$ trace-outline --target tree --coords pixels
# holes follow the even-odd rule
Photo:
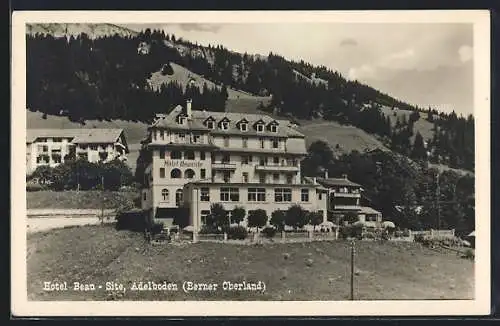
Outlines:
[[[242,222],[244,220],[246,213],[246,211],[244,207],[236,207],[232,210],[231,219],[231,220],[238,224]]]
[[[313,229],[315,232],[315,227],[323,222],[323,215],[319,212],[310,212],[309,215],[308,219],[310,224],[313,225]]]
[[[209,216],[210,215],[209,219],[211,226],[218,230],[220,229],[224,229],[225,227],[229,226],[228,214],[222,204],[218,203],[215,203],[211,205],[210,212]]]
[[[285,224],[292,227],[296,230],[299,228],[301,228],[307,224],[308,220],[308,212],[301,207],[301,206],[296,204],[292,206],[286,211]]]
[[[249,211],[248,218],[248,226],[251,227],[257,227],[257,232],[259,229],[259,227],[261,227],[265,226],[268,219],[268,217],[266,211],[262,209],[256,209],[258,210],[253,210]]]
[[[422,135],[418,132],[417,132],[410,157],[416,160],[425,160],[427,157],[427,151],[425,147]]]
[[[273,211],[271,215],[270,224],[274,226],[280,232],[284,230],[286,214],[286,212],[282,210],[275,210],[277,211]]]

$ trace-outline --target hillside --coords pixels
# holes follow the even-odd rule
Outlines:
[[[415,122],[414,127],[414,131],[420,133],[425,140],[429,140],[433,138],[434,133],[433,128],[433,124],[425,119],[427,114],[420,113],[421,116],[419,120]],[[393,109],[384,105],[381,110],[384,115],[389,117],[393,126],[396,124],[396,120],[404,117],[408,120],[413,111],[406,110],[402,109]]]
[[[63,37],[71,36],[75,37],[83,33],[87,35],[90,39],[94,39],[110,35],[118,35],[124,37],[136,36],[138,33],[129,29],[113,24],[108,24],[74,23],[66,24],[44,23],[42,24],[27,24],[27,34],[34,35],[38,33],[46,35],[51,35],[54,37]]]

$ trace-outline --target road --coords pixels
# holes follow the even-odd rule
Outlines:
[[[100,224],[102,222],[96,217],[31,217],[27,219],[27,232],[32,233],[51,230],[52,229],[63,228],[69,226],[94,225]],[[110,217],[105,223],[109,223],[114,221],[114,217]]]

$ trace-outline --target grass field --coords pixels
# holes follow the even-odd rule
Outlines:
[[[141,234],[124,231],[117,231],[111,226],[84,226],[28,235],[27,250],[28,296],[30,300],[181,300],[345,300],[349,298],[350,260],[348,243],[341,241],[287,244],[253,245],[235,245],[210,243],[152,246],[144,242]],[[460,258],[455,255],[435,252],[412,243],[380,243],[368,242],[358,242],[356,257],[355,298],[359,300],[388,299],[473,299],[473,262]],[[244,282],[265,282],[265,292],[235,291],[225,291],[186,293],[182,290],[183,281],[219,283],[219,288],[223,281]],[[176,283],[179,291],[130,291],[132,284],[141,281]],[[69,291],[43,291],[43,281],[68,282]],[[120,297],[116,292],[105,291],[105,285],[107,281],[121,283],[128,290]],[[72,290],[74,282],[95,284],[97,290],[83,293]]]
[[[104,194],[100,191],[35,191],[35,192],[26,192],[27,200],[27,209],[32,209],[43,208],[47,209],[51,208],[58,209],[100,209],[104,203],[104,209],[113,209],[126,202],[133,203],[133,200],[139,196],[138,192],[129,191],[119,192],[105,192]]]

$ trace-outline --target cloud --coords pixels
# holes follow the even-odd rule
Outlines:
[[[358,45],[358,43],[355,39],[351,38],[344,38],[346,39],[342,39],[339,44],[342,47],[354,47]]]
[[[188,23],[177,24],[183,30],[188,32],[193,31],[210,32],[214,33],[218,31],[222,26],[219,24],[208,24]]]
[[[470,46],[466,45],[462,45],[458,50],[458,52],[460,59],[461,62],[467,62],[471,60],[472,58],[472,49]]]

